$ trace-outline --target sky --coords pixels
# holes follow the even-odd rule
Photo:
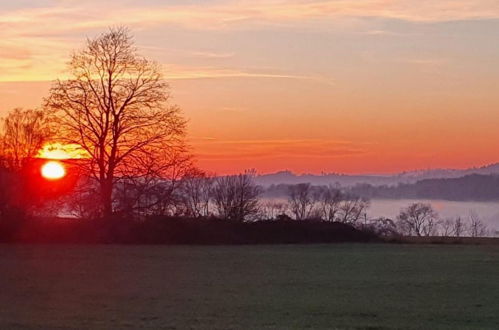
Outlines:
[[[111,26],[127,26],[132,30],[139,53],[162,64],[171,88],[172,102],[180,106],[189,122],[188,138],[198,166],[207,171],[222,174],[236,173],[253,168],[262,173],[289,170],[299,173],[387,173],[432,168],[462,168],[499,162],[499,2],[495,0],[195,0],[158,1],[0,0],[0,115],[16,107],[35,107],[40,105],[54,79],[64,77],[66,64],[72,51],[83,47],[86,38],[97,36]]]

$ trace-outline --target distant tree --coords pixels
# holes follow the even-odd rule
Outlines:
[[[304,220],[309,219],[316,216],[316,204],[319,199],[320,195],[318,192],[314,192],[313,187],[308,183],[298,184],[289,186],[288,195],[288,202],[290,211],[296,220]]]
[[[455,223],[455,219],[449,218],[447,218],[439,222],[441,230],[440,235],[446,237],[454,236],[455,235],[454,231]]]
[[[477,213],[476,213],[472,211],[469,216],[469,235],[472,237],[482,237],[487,235],[488,231],[486,226],[480,219]]]
[[[139,153],[125,162],[120,181],[116,186],[116,191],[114,195],[117,202],[117,210],[127,215],[141,217],[149,215],[177,215],[184,212],[182,201],[181,191],[183,178],[191,171],[192,167],[191,156],[187,154],[183,148],[165,148],[154,153]]]
[[[319,200],[318,202],[321,215],[322,218],[327,221],[337,221],[342,205],[341,205],[345,200],[345,195],[340,189],[330,185],[326,187],[321,187],[319,193]]]
[[[399,230],[405,235],[426,236],[430,236],[436,234],[436,229],[438,217],[437,213],[430,204],[424,203],[414,203],[403,209],[397,217]]]
[[[25,110],[17,108],[7,114],[7,115],[2,121],[0,140],[0,155],[3,166],[13,171],[19,171],[25,167],[32,159],[36,157],[38,153],[46,142],[52,136],[47,115],[45,111],[29,109]]]
[[[461,217],[456,217],[454,220],[452,231],[452,234],[456,237],[460,237],[465,233],[466,229],[465,223],[463,221]]]
[[[99,187],[101,215],[108,217],[113,211],[113,193],[116,181],[129,170],[129,166],[137,166],[133,163],[147,154],[152,155],[158,154],[161,150],[173,148],[182,143],[185,130],[185,122],[177,107],[168,105],[169,94],[168,87],[158,65],[138,55],[131,36],[126,28],[114,28],[94,39],[88,39],[85,48],[72,54],[68,67],[69,79],[63,81],[59,80],[54,84],[46,101],[46,107],[53,112],[60,142],[80,145],[87,153],[89,157],[86,167],[89,175],[96,179]]]
[[[219,177],[214,180],[212,191],[212,198],[215,209],[219,217],[229,220],[244,221],[259,213],[259,202],[258,197],[261,192],[261,188],[255,184],[254,179],[255,174],[252,170],[243,174]]]
[[[181,195],[188,216],[197,217],[207,217],[210,213],[210,202],[212,190],[213,189],[214,177],[206,174],[207,173],[194,168],[189,171],[186,174],[182,179],[181,186]]]
[[[288,204],[282,201],[270,200],[262,204],[261,207],[262,218],[269,220],[273,220],[278,219],[279,215],[280,216],[286,215],[286,214],[288,210]]]
[[[44,111],[38,110],[16,108],[8,113],[6,117],[2,119],[0,130],[0,184],[2,188],[0,195],[0,214],[15,213],[31,213],[35,211],[35,205],[41,212],[42,202],[30,185],[32,177],[29,173],[29,165],[37,155],[43,146],[51,138],[51,133],[49,125],[49,119]]]
[[[345,196],[344,200],[341,204],[339,209],[337,218],[339,222],[354,224],[358,222],[362,217],[366,216],[366,211],[370,203],[367,199],[356,196]]]

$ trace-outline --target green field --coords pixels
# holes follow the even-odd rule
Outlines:
[[[338,244],[333,245],[247,246],[130,246],[0,245],[0,329],[289,329],[499,329],[499,246],[390,245],[386,244]]]

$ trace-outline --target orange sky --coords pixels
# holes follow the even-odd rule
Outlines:
[[[93,1],[24,0],[0,5],[0,112],[4,113],[16,106],[30,107],[39,105],[53,79],[64,76],[64,66],[72,49],[82,46],[85,37],[97,35],[109,26],[123,24],[132,28],[140,53],[163,64],[172,89],[173,101],[181,107],[189,121],[189,139],[201,168],[220,173],[235,173],[251,167],[262,173],[286,169],[298,172],[384,173],[423,168],[477,166],[499,161],[499,13],[499,2],[491,0],[457,0],[427,1],[405,0],[357,0],[346,1],[311,0],[225,1],[221,0],[157,1]]]

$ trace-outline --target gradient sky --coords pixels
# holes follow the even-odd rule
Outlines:
[[[262,173],[286,169],[301,173],[306,172],[383,173],[424,168],[478,166],[499,161],[499,2],[495,0],[246,0],[233,1],[215,0],[154,1],[0,0],[0,114],[17,106],[34,107],[40,105],[53,79],[64,76],[64,67],[72,50],[82,47],[85,38],[97,35],[109,26],[124,25],[130,27],[142,54],[163,64],[172,89],[173,101],[181,107],[189,121],[189,138],[200,168],[219,173],[235,173],[251,167]]]

